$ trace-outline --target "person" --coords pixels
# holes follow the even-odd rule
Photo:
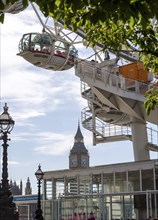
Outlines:
[[[88,219],[86,217],[86,213],[84,211],[83,216],[83,220],[84,220]]]
[[[88,220],[95,220],[95,218],[93,212],[91,212],[88,218]]]
[[[78,217],[76,211],[74,214],[74,220],[78,220]]]
[[[105,55],[104,60],[109,60],[110,58],[109,52],[106,50],[104,55],[104,57]]]

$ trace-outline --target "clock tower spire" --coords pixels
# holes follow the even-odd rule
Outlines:
[[[82,168],[89,167],[89,155],[88,151],[85,146],[84,143],[84,138],[81,132],[80,125],[79,121],[78,124],[78,126],[77,131],[74,137],[74,144],[71,150],[70,149],[69,160],[69,168],[71,169],[78,168]]]

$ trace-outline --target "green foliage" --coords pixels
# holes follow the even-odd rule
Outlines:
[[[0,23],[3,23],[4,21],[4,13],[2,12],[4,8],[4,5],[2,1],[0,1]]]
[[[78,28],[82,28],[86,34],[85,38],[89,42],[88,45],[95,45],[96,43],[103,42],[105,51],[108,47],[113,50],[119,50],[122,48],[122,44],[128,47],[129,45],[127,40],[130,40],[137,48],[141,48],[141,57],[150,55],[155,61],[155,57],[158,57],[157,45],[158,33],[158,28],[153,26],[151,19],[158,19],[158,7],[157,0],[110,0],[98,0],[100,1],[92,0],[82,0],[78,1],[74,0],[62,0],[44,1],[34,0],[39,6],[46,16],[51,15],[57,20],[63,20],[65,23],[65,28],[71,25],[74,32]],[[149,67],[153,69],[157,68],[155,64],[149,58],[145,60],[147,65],[149,60]]]
[[[149,98],[144,102],[146,103],[144,103],[147,115],[149,115],[153,109],[154,110],[158,105],[158,91],[155,87],[155,89],[151,89],[146,92],[145,96]]]
[[[102,42],[104,46],[104,51],[108,48],[112,50],[117,51],[121,50],[123,45],[127,48],[129,48],[129,40],[137,49],[138,47],[139,56],[143,61],[146,67],[150,68],[155,73],[158,69],[158,0],[86,0],[52,0],[48,1],[44,0],[30,0],[36,3],[45,16],[51,16],[57,20],[63,20],[65,24],[66,29],[70,24],[74,32],[78,28],[82,28],[86,34],[85,35],[85,39],[88,43],[87,46],[96,44]],[[145,95],[149,98],[148,99],[145,104],[148,114],[157,104],[157,96],[153,96],[155,95],[151,91]],[[4,16],[2,12],[0,14],[0,22],[4,22]],[[4,6],[1,0],[0,3],[0,11],[3,11]],[[7,3],[13,3],[18,0],[7,0]],[[27,0],[23,0],[23,3],[26,4]]]

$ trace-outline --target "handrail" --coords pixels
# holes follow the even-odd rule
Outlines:
[[[110,137],[115,137],[123,135],[125,136],[132,137],[131,127],[129,126],[119,126],[117,125],[104,122],[96,117],[95,120],[95,127],[93,126],[92,119],[92,113],[89,108],[90,107],[87,107],[83,109],[81,113],[83,127],[84,127],[89,130],[94,132],[98,137],[98,135],[103,138]],[[158,131],[150,127],[147,127],[147,131],[148,143],[156,146],[156,147],[158,151]],[[152,150],[152,147],[151,149],[148,150]]]
[[[130,126],[121,126],[113,124],[111,124],[104,122],[101,120],[97,118],[96,117],[95,127],[93,126],[92,119],[92,113],[90,112],[88,107],[87,107],[83,109],[81,114],[82,118],[82,120],[83,126],[84,126],[89,130],[94,132],[98,134],[102,137],[108,137],[124,135],[131,135],[131,130]]]
[[[156,145],[158,145],[158,131],[150,127],[147,127],[148,141],[150,143]]]
[[[83,60],[78,59],[78,61],[75,67],[76,69],[76,75],[81,75],[83,78],[86,74],[86,76],[90,76],[93,79],[94,83],[96,79],[97,80],[104,82],[105,85],[109,85],[118,88],[116,89],[121,89],[122,91],[126,91],[137,94],[144,95],[146,91],[152,88],[158,89],[153,83],[142,82],[135,80],[123,77],[120,73],[116,72],[114,68],[112,68],[112,71],[99,68],[97,66],[94,62],[94,65],[91,61]]]

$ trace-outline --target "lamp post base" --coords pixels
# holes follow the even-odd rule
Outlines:
[[[5,220],[19,220],[19,216],[18,212],[17,212],[12,208],[7,208],[9,207],[5,208],[0,208],[0,219]]]
[[[15,202],[14,204],[13,202],[13,197],[10,190],[3,191],[1,188],[0,193],[0,220],[19,220],[19,214],[16,210]]]
[[[35,213],[35,215],[34,220],[44,220],[44,219],[42,215],[42,210],[41,209],[37,209]]]

